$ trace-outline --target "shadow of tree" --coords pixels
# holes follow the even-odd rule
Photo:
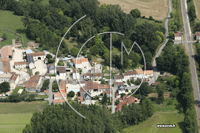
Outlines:
[[[185,123],[183,122],[179,122],[178,124],[183,133],[185,133],[184,127]]]

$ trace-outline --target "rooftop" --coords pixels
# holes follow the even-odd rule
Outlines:
[[[66,89],[66,81],[64,80],[60,82],[59,88],[62,89]]]
[[[182,36],[182,34],[179,30],[177,33],[174,33],[174,36]]]
[[[200,32],[196,32],[195,34],[196,36],[200,36]]]
[[[117,75],[116,74],[115,79],[123,79],[123,76],[121,75]]]
[[[28,82],[26,86],[26,88],[28,88],[32,87],[37,88],[38,83],[41,77],[41,75],[35,75],[31,77]]]
[[[45,56],[46,55],[45,52],[40,52],[36,53],[32,53],[26,55],[39,56]]]
[[[14,62],[14,65],[20,65],[29,64],[27,62]]]
[[[57,71],[60,73],[66,73],[65,67],[57,67]]]
[[[12,51],[11,47],[7,46],[3,46],[5,47],[1,48],[1,55],[2,59],[3,57],[7,57],[12,55]]]
[[[54,92],[54,98],[62,98],[62,96],[60,92]],[[65,99],[67,97],[67,93],[62,93]]]
[[[136,74],[143,74],[143,70],[141,69],[135,69]]]
[[[2,61],[4,72],[10,72],[10,65],[9,58],[8,57],[4,57],[1,59]]]
[[[19,74],[14,73],[14,75],[13,73],[10,79],[10,82],[11,80],[16,81],[16,80],[19,75]]]

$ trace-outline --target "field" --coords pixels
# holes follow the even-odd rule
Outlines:
[[[129,13],[133,9],[139,9],[141,13],[142,16],[146,16],[148,18],[150,16],[157,20],[163,20],[165,19],[168,12],[168,0],[98,0],[100,3],[100,5],[105,4],[110,4],[115,5],[119,4],[124,12]]]
[[[175,105],[167,105],[167,101],[165,101],[164,104],[160,105],[157,104],[153,105],[155,106],[155,111],[154,115],[147,120],[137,125],[128,127],[124,129],[124,132],[127,133],[182,133],[183,131],[182,132],[183,127],[184,115],[179,113],[177,109],[175,109]],[[177,126],[174,128],[157,128],[157,124],[174,124]]]
[[[2,46],[7,45],[11,45],[12,43],[12,39],[15,39],[16,38],[16,34],[15,36],[14,34],[3,30],[3,28],[8,29],[14,32],[16,32],[22,36],[24,40],[24,43],[28,41],[30,41],[26,36],[25,32],[25,28],[22,21],[20,20],[24,17],[22,16],[18,16],[13,14],[13,12],[9,11],[4,11],[0,10],[0,17],[1,15],[0,24],[0,38],[2,35],[2,33],[6,33],[6,34],[8,38],[5,42],[0,42],[1,47]]]
[[[198,19],[200,20],[200,0],[193,0],[194,2],[196,13]]]
[[[24,128],[25,128],[26,124],[30,123],[30,120],[32,116],[33,112],[38,111],[42,111],[43,108],[47,106],[46,100],[41,102],[29,102],[11,103],[0,103],[0,123],[0,133],[12,132],[17,133],[21,133]]]

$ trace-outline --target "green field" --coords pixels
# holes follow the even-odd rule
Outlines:
[[[4,133],[8,132],[11,133],[9,132],[17,133],[21,133],[23,129],[24,129],[26,124],[29,123],[32,116],[32,113],[20,113],[18,114],[0,114],[0,133]]]
[[[184,119],[184,115],[179,113],[177,109],[175,109],[175,105],[167,105],[167,101],[160,105],[154,103],[155,111],[154,115],[147,120],[143,122],[138,124],[138,125],[128,127],[124,129],[124,133],[180,133],[184,132],[182,131],[184,123],[183,124]],[[157,124],[174,124],[177,126],[174,128],[157,128]]]
[[[13,12],[9,11],[4,11],[0,10],[0,17],[1,15],[0,23],[0,37],[3,35],[1,35],[2,33],[6,33],[6,34],[8,38],[5,42],[0,42],[0,44],[1,46],[6,45],[11,45],[12,43],[12,39],[15,39],[16,38],[16,34],[15,36],[14,34],[3,30],[3,28],[8,29],[14,32],[16,32],[22,36],[24,40],[24,43],[28,41],[30,41],[26,36],[25,32],[25,28],[22,21],[20,20],[24,17],[22,16],[18,16],[13,14]]]
[[[33,112],[38,111],[42,111],[42,109],[48,105],[46,101],[40,101],[35,102],[28,102],[10,103],[0,103],[0,133],[21,133],[24,128],[25,128],[26,124],[30,123],[30,120],[32,116]]]

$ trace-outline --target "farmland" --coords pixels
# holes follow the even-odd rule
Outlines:
[[[116,5],[120,5],[122,9],[125,13],[131,13],[129,12],[133,9],[139,9],[141,13],[142,16],[146,16],[148,18],[150,16],[157,20],[163,20],[165,19],[168,12],[168,0],[99,0],[100,4],[100,5],[105,4],[110,5],[108,4]]]
[[[138,125],[128,127],[124,129],[124,132],[127,133],[133,133],[131,132],[138,133],[174,133],[180,133],[184,131],[182,131],[184,124],[184,116],[182,113],[178,113],[178,110],[174,108],[177,106],[173,105],[167,105],[167,100],[165,100],[163,104],[159,105],[154,103],[155,111],[154,115],[147,120],[143,122],[138,124]],[[174,124],[177,126],[174,128],[157,128],[157,124]]]
[[[24,128],[25,128],[26,124],[30,123],[30,120],[32,116],[33,112],[38,111],[42,111],[43,108],[47,106],[46,100],[41,102],[28,102],[10,103],[0,103],[0,109],[1,107],[0,114],[0,133],[10,132],[21,133]]]
[[[7,29],[12,30],[10,31],[16,32],[22,36],[24,40],[24,42],[30,41],[26,36],[25,32],[25,28],[22,21],[20,20],[24,17],[22,16],[18,16],[13,14],[13,12],[9,11],[4,11],[0,10],[0,17],[1,15],[0,24],[0,38],[4,32],[5,33],[6,33],[8,39],[6,41],[2,42],[0,42],[1,46],[7,45],[11,45],[12,43],[12,39],[16,39],[17,36],[12,33],[11,33],[2,29],[5,29],[3,28]]]
[[[200,0],[194,0],[194,3],[196,11],[197,18],[200,20]]]

